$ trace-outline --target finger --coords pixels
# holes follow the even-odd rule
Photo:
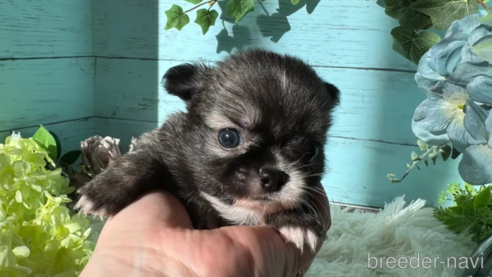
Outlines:
[[[235,253],[246,253],[242,259],[241,264],[247,265],[251,272],[248,276],[290,277],[299,267],[300,253],[294,249],[294,245],[286,244],[277,231],[270,227],[264,226],[230,226],[221,228],[213,231],[221,234],[220,237],[228,237],[236,247],[235,251],[227,251],[232,254]],[[244,257],[250,257],[245,259]]]
[[[164,191],[153,191],[144,195],[121,211],[108,221],[108,223],[120,225],[121,224],[128,226],[134,225],[139,225],[143,228],[157,226],[160,228],[183,228],[192,229],[192,223],[186,210],[179,200],[174,196]]]

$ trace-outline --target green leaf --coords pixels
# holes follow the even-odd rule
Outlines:
[[[79,150],[75,150],[67,153],[61,157],[60,161],[69,165],[70,165],[77,161],[77,160],[80,156],[81,155],[81,151]]]
[[[413,151],[412,150],[411,157],[412,161],[416,161],[420,159],[418,155]]]
[[[439,192],[438,199],[438,203],[440,204],[444,204],[448,199],[448,193],[443,191],[440,194]]]
[[[463,211],[462,207],[458,206],[453,206],[449,208],[449,211],[456,216],[457,215],[463,215],[464,211]]]
[[[427,15],[431,17],[433,26],[436,30],[445,30],[449,28],[452,22],[456,20],[461,19],[469,15],[474,14],[478,12],[478,5],[476,0],[418,0],[413,2],[410,6],[411,9],[416,10]]]
[[[173,6],[168,10],[165,13],[167,17],[167,22],[165,27],[165,31],[170,29],[175,28],[178,30],[180,30],[189,23],[190,20],[188,15],[184,13],[182,8],[180,6],[173,4]]]
[[[428,149],[428,145],[424,142],[420,140],[417,140],[417,143],[421,151],[426,151]]]
[[[492,37],[488,37],[483,39],[479,42],[479,43],[472,47],[473,52],[482,59],[490,63],[492,63]]]
[[[471,221],[464,216],[453,216],[446,218],[443,223],[452,231],[459,233],[463,232],[468,227],[471,222]]]
[[[201,27],[203,34],[206,34],[211,26],[214,26],[217,18],[218,18],[219,14],[216,10],[212,10],[210,11],[206,9],[201,9],[197,11],[197,16],[195,22],[197,24]]]
[[[487,207],[490,201],[491,196],[490,189],[483,189],[476,197],[474,203],[475,210],[476,209],[478,209]]]
[[[472,201],[470,200],[468,200],[461,203],[462,210],[464,215],[468,217],[473,217],[473,216],[475,213],[474,205]]]
[[[478,21],[482,24],[489,26],[492,26],[492,7],[488,8],[491,10],[488,15],[484,16],[479,18]]]
[[[477,192],[474,186],[467,183],[465,183],[465,189],[470,195],[474,196],[478,193]]]
[[[48,155],[51,159],[56,160],[58,156],[57,146],[55,138],[52,135],[43,125],[40,125],[40,127],[31,138],[42,148],[46,151],[47,151]]]
[[[429,31],[422,31],[415,33],[413,29],[405,26],[399,26],[392,29],[391,34],[393,38],[393,50],[405,57],[416,64],[418,64],[422,56],[436,43],[441,39],[437,34]]]
[[[293,5],[297,5],[300,1],[301,0],[291,0],[291,2]]]
[[[431,18],[427,15],[411,8],[410,7],[411,2],[407,0],[401,0],[399,1],[386,1],[385,13],[389,16],[393,18],[397,19],[401,26],[405,26],[411,28],[415,30],[422,30],[432,26],[432,22]]]
[[[236,22],[238,22],[243,19],[245,15],[253,11],[254,11],[254,0],[228,0],[226,7],[227,13],[229,17],[234,17],[236,18]]]
[[[202,2],[204,0],[184,0],[187,2],[194,4],[198,4]]]

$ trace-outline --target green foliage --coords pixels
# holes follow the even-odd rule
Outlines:
[[[492,206],[491,187],[487,187],[481,186],[479,190],[475,189],[472,185],[465,183],[464,189],[457,183],[449,184],[447,191],[441,194],[439,200],[441,204],[453,197],[455,205],[450,207],[445,208],[441,206],[434,208],[434,216],[446,225],[448,229],[456,233],[468,232],[474,242],[479,243],[483,241],[488,235],[492,233]]]
[[[184,26],[188,24],[190,20],[188,15],[187,14],[183,12],[183,10],[180,6],[174,5],[168,10],[165,13],[168,19],[164,30],[168,30],[172,28],[177,28],[175,29],[181,30]]]
[[[19,134],[13,134],[7,138],[4,144],[0,144],[0,202],[0,272],[2,276],[52,276],[59,277],[78,276],[92,254],[94,243],[89,238],[91,231],[89,227],[90,221],[86,218],[71,211],[66,205],[71,201],[67,196],[75,190],[69,184],[69,179],[63,175],[60,168],[49,169],[49,165],[54,166],[55,162],[52,157],[59,157],[56,140],[42,125],[32,138],[21,138]],[[75,155],[71,153],[69,161],[74,159]]]
[[[228,17],[235,17],[237,22],[241,21],[244,17],[244,16],[253,11],[254,11],[254,0],[228,0],[226,7]]]
[[[197,11],[197,16],[195,22],[197,24],[201,26],[203,34],[206,34],[211,26],[214,26],[216,20],[219,15],[217,11],[213,10],[201,9]]]
[[[57,146],[57,143],[53,135],[42,125],[40,125],[40,127],[35,133],[32,138],[39,146],[47,152],[49,156],[52,160],[56,160],[57,159],[59,154],[59,150]]]
[[[475,0],[417,0],[410,4],[411,9],[412,9],[427,15],[431,18],[433,27],[437,30],[446,30],[450,26],[453,21],[457,20],[478,12],[478,5],[479,3]]]
[[[206,34],[211,26],[215,26],[216,20],[221,14],[215,10],[211,10],[219,0],[209,0],[204,2],[201,0],[185,0],[186,2],[196,5],[185,11],[180,5],[173,4],[171,8],[165,12],[167,17],[167,21],[165,31],[174,28],[178,30],[182,30],[182,28],[189,24],[190,20],[188,14],[198,8],[205,5],[209,5],[208,9],[201,9],[197,11],[195,23],[201,27],[203,35]],[[225,7],[228,18],[234,19],[234,22],[238,23],[246,16],[250,13],[255,10],[255,0],[220,0],[226,2]],[[291,5],[296,5],[300,3],[300,0],[280,0],[283,1],[290,1]]]
[[[388,174],[387,177],[391,183],[398,183],[404,180],[411,170],[416,168],[420,171],[419,163],[423,161],[426,166],[429,166],[429,160],[435,165],[439,156],[441,157],[443,161],[447,161],[449,158],[454,159],[458,157],[460,153],[456,152],[452,147],[447,144],[436,146],[429,147],[424,141],[418,140],[417,144],[420,150],[424,152],[420,155],[414,152],[411,153],[412,164],[407,164],[407,170],[401,178],[399,179],[396,178],[395,174]]]
[[[422,56],[436,43],[441,40],[439,35],[429,30],[432,26],[435,30],[445,30],[449,28],[452,22],[478,12],[479,5],[485,6],[490,0],[384,0],[385,6],[385,13],[399,22],[399,26],[392,29],[391,34],[393,41],[393,50],[417,65]],[[233,18],[236,24],[255,9],[255,0],[184,0],[187,2],[196,5],[185,11],[180,5],[174,4],[165,12],[167,19],[165,30],[173,29],[182,30],[190,21],[188,13],[204,5],[209,5],[208,9],[201,9],[196,12],[195,23],[200,26],[203,36],[207,33],[210,27],[215,25],[217,18],[222,15],[211,8],[219,1],[225,1],[225,7],[228,18]],[[489,47],[492,43],[491,39],[477,46],[479,52],[483,56],[490,55]],[[301,0],[279,0],[288,1],[293,5],[298,5]],[[492,22],[492,18],[488,17],[487,22]]]
[[[389,16],[398,20],[400,26],[395,27],[391,32],[393,39],[393,50],[417,65],[421,58],[435,43],[437,43],[441,38],[435,33],[428,30],[432,27],[437,30],[444,30],[448,29],[453,21],[461,19],[472,14],[477,14],[479,5],[483,5],[489,1],[466,0],[384,0],[385,4],[385,13]]]
[[[393,48],[396,52],[413,62],[417,64],[422,56],[436,43],[440,40],[440,36],[435,33],[428,31],[415,32],[414,29],[406,26],[399,26],[394,28],[391,32],[394,40]]]

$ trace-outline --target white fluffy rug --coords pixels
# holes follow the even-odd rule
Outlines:
[[[475,245],[469,238],[463,235],[457,235],[447,230],[445,226],[433,217],[433,208],[424,208],[425,200],[414,201],[407,206],[404,197],[398,197],[392,203],[385,205],[384,210],[377,214],[356,212],[351,213],[337,205],[331,205],[332,226],[328,233],[328,238],[309,271],[306,273],[305,277],[345,277],[349,276],[366,277],[380,276],[397,277],[441,277],[460,276],[462,271],[460,264],[462,257],[470,257]],[[448,264],[448,257],[455,257],[457,262],[451,258]],[[383,264],[380,263],[383,256]]]

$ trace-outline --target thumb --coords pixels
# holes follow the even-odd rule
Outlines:
[[[111,218],[112,224],[116,224],[120,223],[126,225],[137,224],[145,228],[150,227],[155,228],[156,224],[160,228],[181,228],[192,229],[192,225],[191,220],[183,204],[174,196],[167,192],[158,190],[150,192],[144,195]]]

